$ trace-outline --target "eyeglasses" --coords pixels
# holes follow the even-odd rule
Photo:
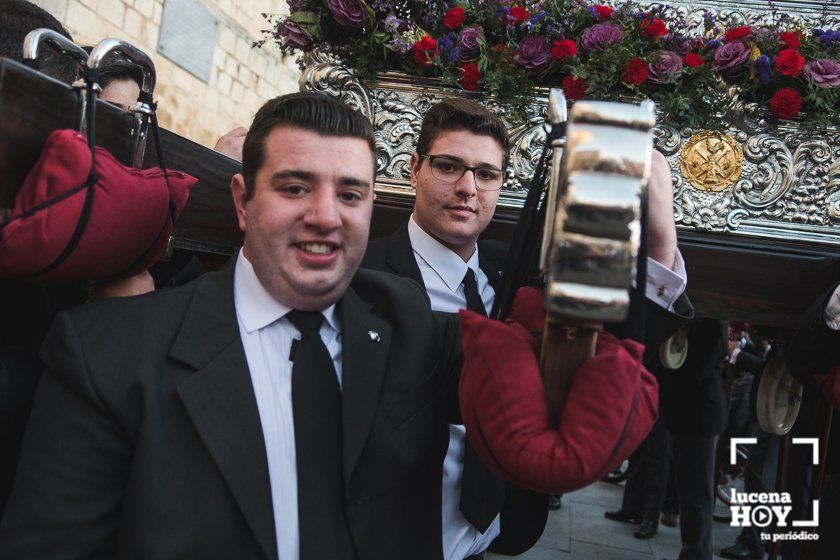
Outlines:
[[[496,191],[502,187],[504,179],[504,170],[486,166],[469,166],[460,161],[447,156],[423,154],[419,156],[429,160],[431,174],[437,179],[445,183],[453,184],[460,180],[467,170],[472,171],[477,189],[487,191]]]

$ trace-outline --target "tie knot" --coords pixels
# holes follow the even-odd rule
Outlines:
[[[319,312],[292,310],[287,313],[286,316],[289,320],[302,334],[307,333],[318,333],[324,320],[323,314]]]
[[[462,281],[462,284],[466,287],[477,286],[476,278],[473,269],[468,267],[468,268]]]

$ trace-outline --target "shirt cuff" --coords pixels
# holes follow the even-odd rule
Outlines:
[[[729,364],[734,365],[736,364],[738,355],[743,350],[739,347],[734,349],[729,359]]]
[[[666,309],[671,310],[674,303],[685,290],[687,283],[687,276],[684,259],[677,249],[673,269],[669,269],[657,261],[649,257],[647,264],[646,297]]]
[[[840,286],[838,286],[833,293],[824,311],[824,320],[826,325],[831,329],[836,331],[840,330]]]

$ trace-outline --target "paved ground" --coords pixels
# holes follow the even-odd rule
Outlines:
[[[536,546],[527,553],[516,558],[523,560],[646,560],[677,559],[680,547],[679,529],[661,526],[656,536],[649,540],[638,540],[631,535],[636,525],[614,522],[604,518],[603,511],[610,509],[618,509],[624,486],[600,482],[563,497],[563,504],[560,510],[551,512],[544,534]],[[714,551],[718,553],[721,547],[733,544],[739,529],[731,527],[727,523],[713,522]],[[511,557],[488,554],[486,560],[510,560]]]

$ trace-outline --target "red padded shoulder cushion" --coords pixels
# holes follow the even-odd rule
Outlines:
[[[41,156],[21,187],[8,220],[0,229],[0,277],[26,279],[42,282],[66,281],[88,279],[111,279],[127,277],[147,269],[163,255],[172,229],[172,222],[186,206],[190,189],[198,180],[180,171],[168,171],[168,187],[160,168],[139,170],[122,165],[106,150],[96,147],[95,170],[96,179],[88,222],[74,250],[59,266],[44,274],[34,275],[51,264],[65,249],[79,222],[87,193],[85,185],[91,166],[91,154],[85,137],[75,130],[58,130],[49,135]]]
[[[537,361],[532,346],[523,335],[525,329],[494,321],[468,311],[460,311],[464,360],[459,395],[462,416],[469,438],[485,464],[502,477],[531,490],[550,493],[561,493],[580,488],[598,480],[617,467],[646,437],[657,417],[658,389],[656,379],[641,365],[643,346],[631,340],[620,341],[606,332],[599,333],[596,354],[580,368],[558,426],[549,426],[547,409]]]

